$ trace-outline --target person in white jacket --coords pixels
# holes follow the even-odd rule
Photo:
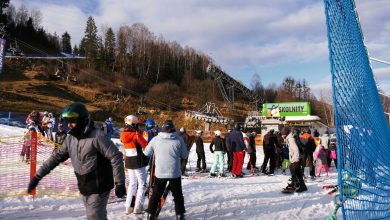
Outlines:
[[[307,191],[307,188],[303,179],[303,174],[300,168],[300,153],[295,139],[289,127],[284,127],[286,128],[283,128],[281,133],[283,138],[285,139],[287,146],[288,144],[289,154],[289,158],[291,162],[290,169],[292,183],[287,186],[285,190],[288,191],[302,192]]]
[[[156,213],[160,199],[166,188],[167,183],[169,182],[169,189],[172,193],[174,199],[176,218],[180,220],[184,219],[185,208],[184,203],[184,197],[182,191],[180,161],[187,158],[189,154],[186,145],[181,137],[177,133],[172,121],[170,120],[166,120],[157,136],[152,139],[146,147],[144,153],[147,156],[155,155],[155,183],[148,207],[147,211],[148,213],[147,219],[156,219]]]

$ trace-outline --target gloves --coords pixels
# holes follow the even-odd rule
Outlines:
[[[36,176],[34,176],[31,180],[28,186],[27,192],[30,194],[32,190],[34,190],[38,184],[41,179],[40,177]]]
[[[119,198],[121,198],[125,196],[126,194],[126,188],[124,184],[117,184],[115,188],[115,195]]]

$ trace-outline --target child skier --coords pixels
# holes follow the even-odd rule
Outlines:
[[[286,169],[290,166],[289,153],[288,145],[286,143],[282,143],[281,155],[282,163],[282,170],[283,174],[286,174]]]
[[[327,153],[323,145],[319,145],[319,146],[315,152],[314,155],[314,161],[316,161],[317,169],[317,177],[319,177],[321,173],[323,166],[328,176],[329,172],[329,168],[327,164]]]

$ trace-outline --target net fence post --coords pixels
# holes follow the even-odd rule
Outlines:
[[[31,141],[30,163],[30,182],[36,174],[37,153],[37,131],[36,133],[35,131],[31,133]],[[33,189],[30,194],[34,196],[36,195],[36,189]]]

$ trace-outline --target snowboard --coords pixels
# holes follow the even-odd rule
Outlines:
[[[285,194],[291,194],[295,193],[295,188],[284,188],[281,192]]]

